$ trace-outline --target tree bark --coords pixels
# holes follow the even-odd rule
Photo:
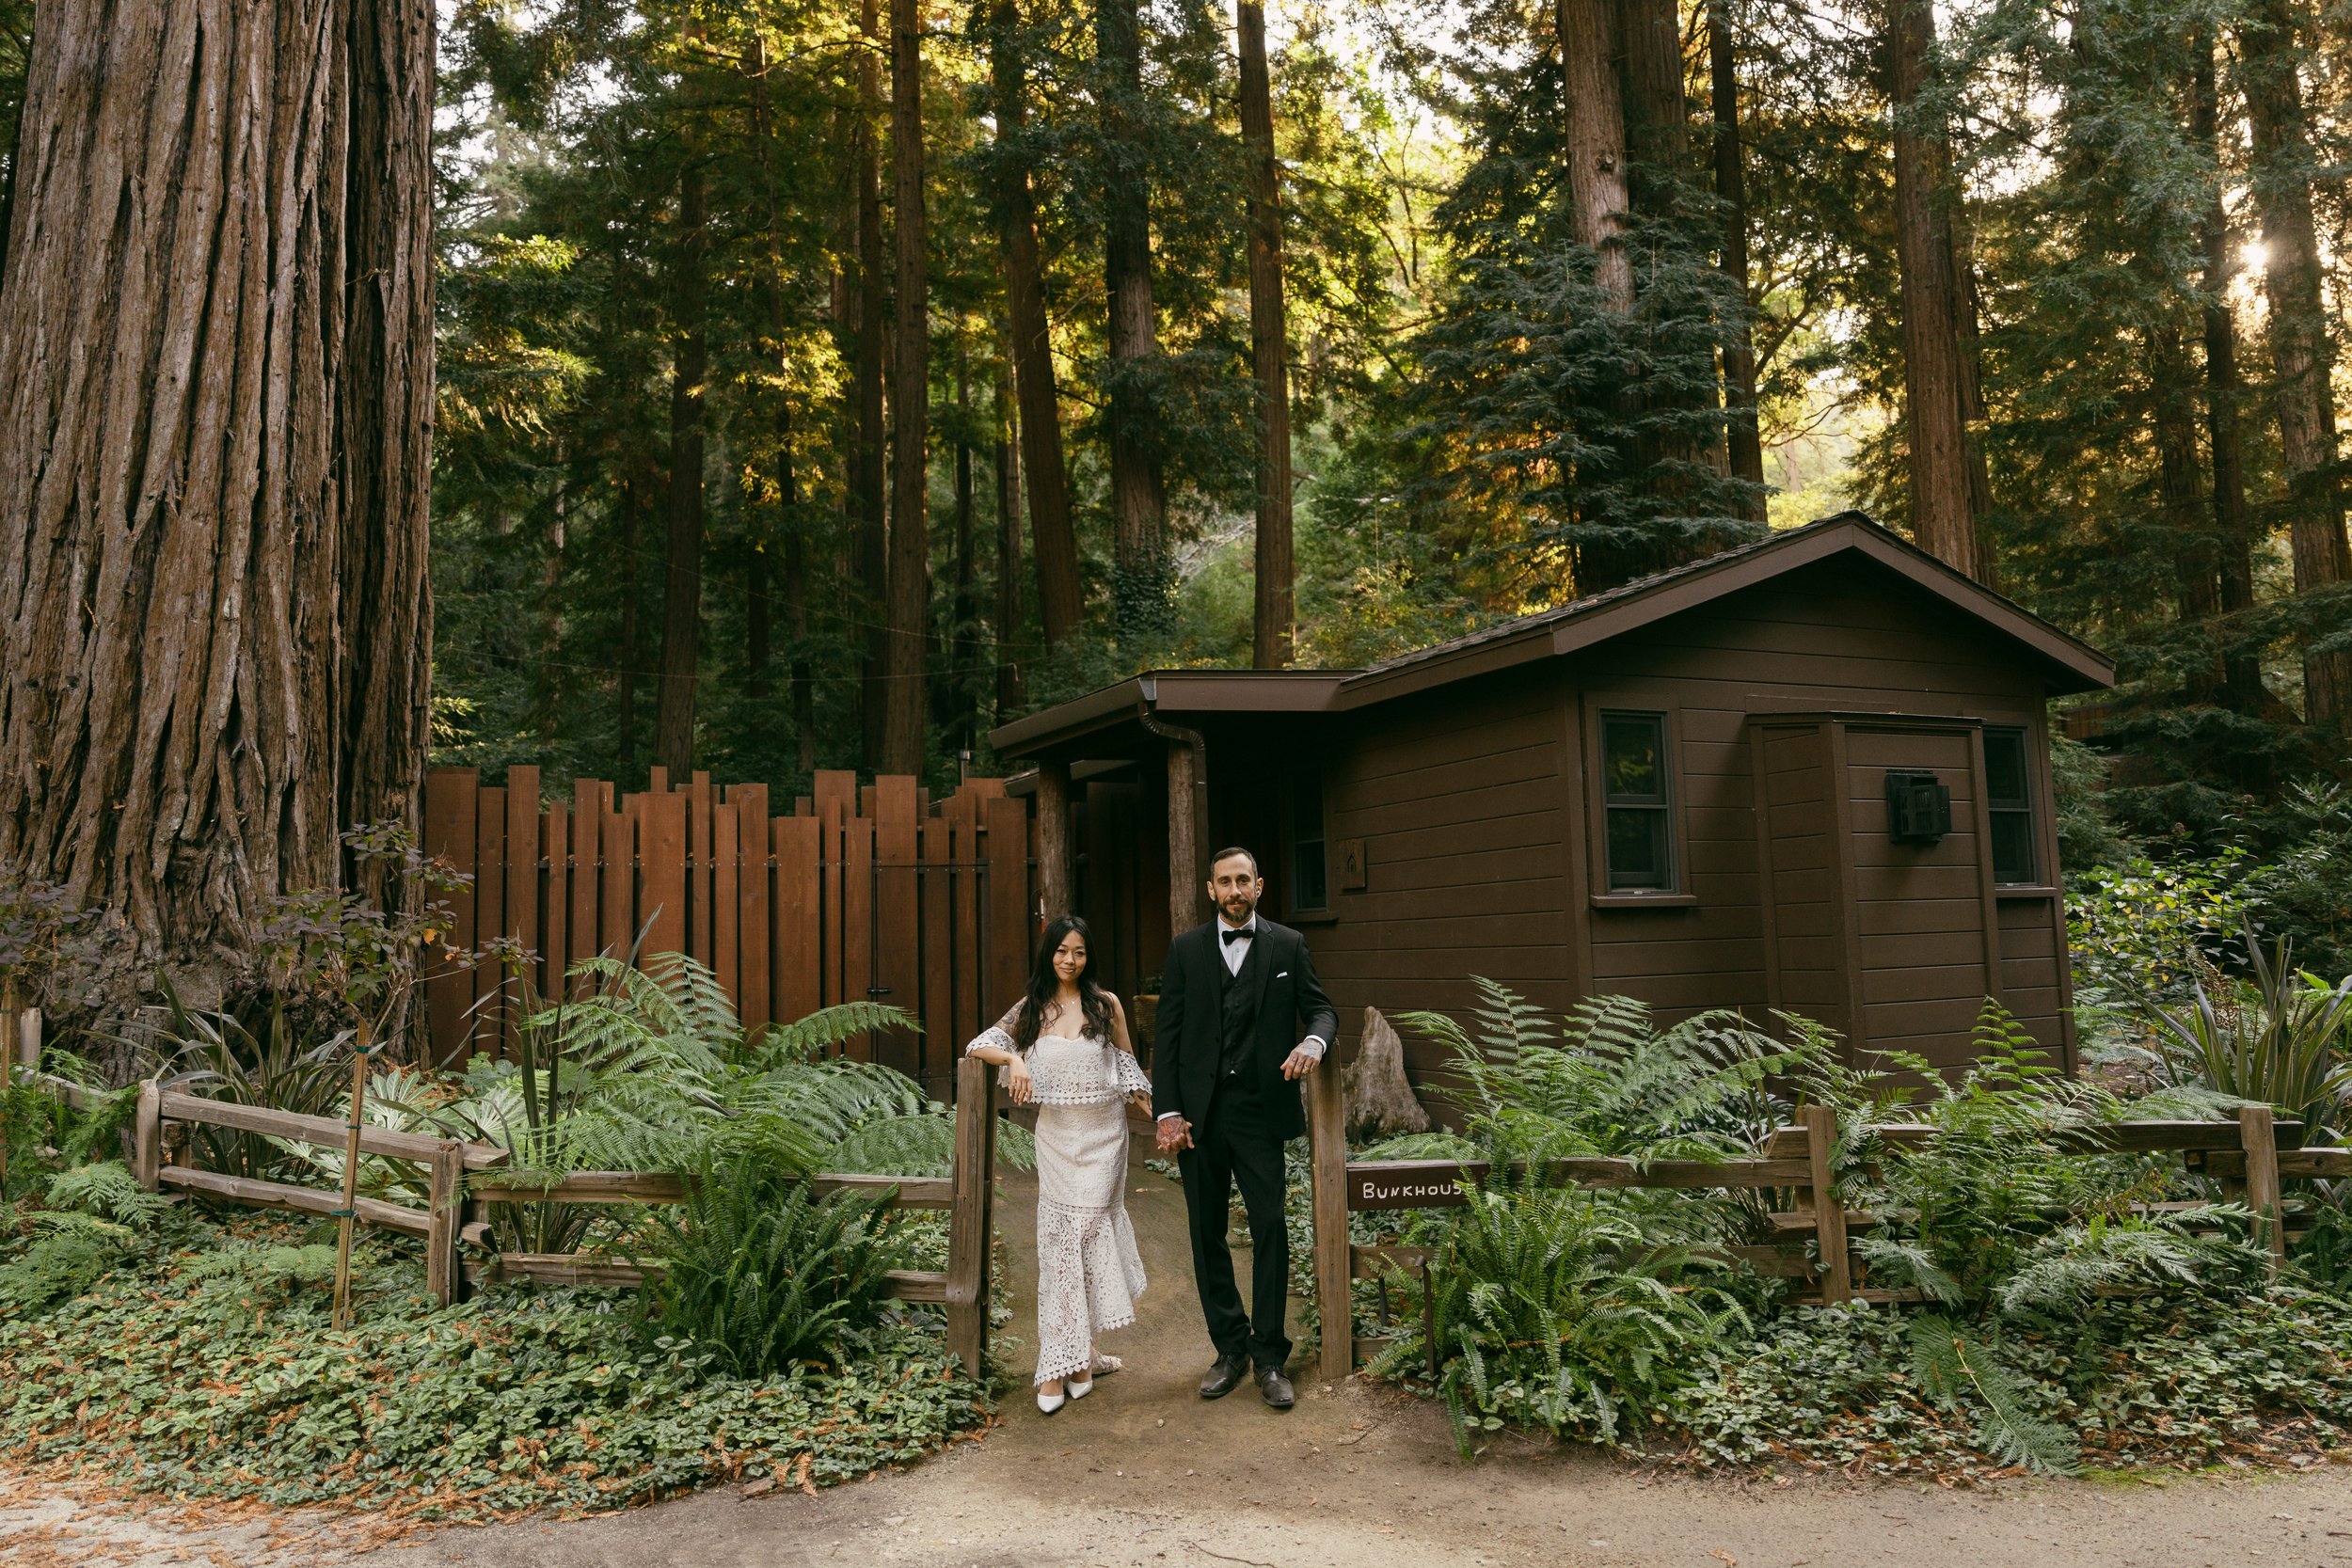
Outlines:
[[[2287,509],[2295,586],[2298,595],[2344,582],[2348,556],[2330,376],[2332,362],[2311,191],[2311,171],[2315,164],[2297,75],[2299,10],[2287,0],[2260,0],[2238,27],[2241,86],[2252,132],[2251,184],[2265,240],[2266,327],[2273,367],[2275,409],[2288,486]],[[2352,695],[2352,654],[2305,655],[2306,718],[2312,725],[2332,725]]]
[[[1241,121],[1248,168],[1248,243],[1253,352],[1261,431],[1255,554],[1253,662],[1257,668],[1285,668],[1293,658],[1295,626],[1293,508],[1279,175],[1274,141],[1263,13],[1256,0],[1237,0]]]
[[[858,108],[852,121],[850,155],[855,188],[857,275],[854,289],[855,330],[852,372],[854,436],[850,479],[855,541],[856,620],[865,625],[860,696],[861,764],[869,770],[881,768],[884,745],[885,714],[887,530],[886,456],[883,397],[883,325],[882,237],[876,124],[881,114],[880,58],[883,45],[876,0],[861,0],[860,22],[864,43],[858,61]]]
[[[622,483],[621,515],[623,572],[621,585],[619,669],[616,686],[619,767],[625,775],[633,775],[636,768],[637,683],[642,665],[640,646],[638,553],[643,505],[634,458],[628,458]]]
[[[980,716],[971,672],[977,657],[975,637],[980,611],[976,601],[975,504],[973,419],[968,356],[963,319],[958,315],[955,364],[957,409],[953,473],[954,583],[946,687],[951,707],[946,719],[957,747],[972,746]]]
[[[1022,619],[1019,444],[1016,412],[1012,404],[1009,333],[1005,352],[1000,357],[993,392],[996,426],[993,453],[996,516],[996,610],[993,630],[996,652],[995,716],[1000,724],[1018,715],[1025,701],[1024,671],[1015,654]]]
[[[1620,53],[1613,0],[1555,0],[1554,24],[1563,64],[1565,132],[1572,239],[1597,253],[1596,281],[1604,298],[1618,311],[1630,311],[1634,294],[1631,261],[1624,230],[1630,206],[1625,106],[1617,65]]]
[[[927,480],[929,333],[919,7],[916,0],[892,0],[893,46],[892,103],[896,274],[895,364],[893,381],[892,485],[887,599],[886,716],[882,767],[893,773],[919,774],[924,761],[927,700],[929,531]]]
[[[1906,429],[1910,446],[1914,537],[1918,546],[1970,577],[1978,575],[1975,526],[1969,503],[1968,462],[1949,230],[1939,210],[1950,198],[1945,184],[1944,135],[1939,126],[1921,127],[1918,100],[1926,88],[1934,41],[1931,0],[1887,0],[1887,47],[1892,77],[1897,234],[1905,368]]]
[[[1076,630],[1083,613],[1077,552],[1060,430],[1057,389],[1043,300],[1034,198],[1020,137],[1025,123],[1025,75],[1020,52],[1020,19],[1012,0],[996,0],[991,14],[992,68],[997,133],[996,204],[1010,332],[1022,467],[1025,470],[1044,640],[1049,650]]]
[[[1141,145],[1141,52],[1137,0],[1097,0],[1097,44],[1104,147],[1104,277],[1108,309],[1106,414],[1115,554],[1120,598],[1114,616],[1122,631],[1156,620],[1167,605],[1165,498],[1156,420],[1158,362],[1150,242],[1148,163]]]
[[[678,238],[672,289],[673,364],[661,650],[657,702],[655,761],[677,780],[692,773],[705,512],[704,465],[708,351],[706,269],[707,195],[702,172],[691,163],[679,181]]]
[[[211,0],[163,6],[66,0],[39,10],[23,111],[12,238],[0,288],[0,865],[61,882],[124,930],[108,1001],[127,1005],[158,965],[198,1004],[244,978],[257,922],[276,894],[343,886],[395,903],[412,893],[354,875],[339,833],[361,822],[414,821],[428,738],[431,606],[426,557],[433,373],[432,128],[436,11],[426,0],[312,0],[264,10]]]
[[[1728,0],[1708,0],[1713,119],[1713,150],[1716,195],[1722,209],[1724,234],[1720,264],[1739,295],[1740,314],[1727,334],[1723,350],[1727,458],[1730,475],[1752,487],[1741,501],[1741,515],[1759,522],[1767,516],[1763,464],[1757,422],[1756,364],[1750,321],[1750,281],[1743,162],[1740,142],[1739,91]]]
[[[2213,35],[2200,26],[2193,40],[2192,134],[2216,170],[2201,220],[2201,243],[2205,261],[2202,308],[2207,444],[2210,453],[2218,608],[2223,616],[2233,616],[2253,609],[2252,523],[2247,499],[2241,441],[2245,388],[2237,362],[2233,315],[2225,297],[2237,270],[2219,185],[2218,97]],[[2223,660],[2225,698],[2236,711],[2252,714],[2265,705],[2259,658],[2248,653],[2224,653]]]

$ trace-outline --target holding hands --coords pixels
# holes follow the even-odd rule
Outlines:
[[[1155,1125],[1155,1140],[1158,1152],[1164,1155],[1175,1153],[1193,1147],[1190,1122],[1180,1115],[1170,1115],[1160,1118]]]

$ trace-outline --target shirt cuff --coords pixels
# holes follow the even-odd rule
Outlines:
[[[1300,1041],[1297,1049],[1308,1053],[1313,1060],[1319,1063],[1323,1057],[1327,1049],[1327,1042],[1319,1036],[1310,1035]]]
[[[1181,1119],[1182,1112],[1170,1111],[1158,1113],[1155,1118],[1155,1122],[1174,1118]]]

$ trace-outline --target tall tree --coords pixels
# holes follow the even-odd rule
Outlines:
[[[1729,0],[1709,0],[1707,8],[1713,127],[1712,148],[1716,195],[1723,215],[1721,264],[1736,293],[1737,316],[1729,325],[1722,351],[1727,461],[1732,475],[1753,488],[1743,499],[1741,515],[1759,521],[1764,517],[1764,473],[1756,408],[1756,360],[1748,309],[1751,298],[1747,206],[1740,125],[1739,87]]]
[[[436,12],[429,0],[321,0],[266,9],[211,0],[165,7],[61,0],[36,17],[16,182],[11,241],[0,287],[0,863],[61,881],[127,931],[118,999],[161,964],[195,1001],[232,986],[272,895],[356,884],[338,835],[357,823],[414,819],[427,740],[431,608],[425,563],[433,380],[432,138]]]
[[[708,374],[707,268],[707,203],[705,173],[691,158],[680,175],[671,300],[673,355],[660,682],[657,696],[655,760],[675,779],[686,779],[693,769],[705,522],[706,382]]]
[[[1253,358],[1260,428],[1252,661],[1257,668],[1283,668],[1293,659],[1295,615],[1287,329],[1282,272],[1282,220],[1263,7],[1254,0],[1236,0],[1241,123],[1248,167],[1247,234]]]
[[[1046,644],[1053,647],[1077,631],[1082,614],[1077,549],[1059,420],[1059,399],[1043,297],[1035,204],[1024,139],[1027,100],[1021,19],[1014,0],[996,0],[990,10],[989,40],[996,130],[994,203],[1003,263],[1015,391],[1019,404],[1018,432],[1040,594],[1041,618]]]
[[[2240,84],[2252,133],[2251,189],[2264,231],[2267,333],[2272,361],[2275,412],[2288,485],[2289,542],[2297,594],[2330,588],[2346,580],[2348,558],[2331,372],[2333,357],[2312,208],[2312,172],[2315,166],[2299,76],[2301,12],[2290,0],[2256,0],[2238,25]],[[2352,697],[2352,653],[2307,653],[2304,662],[2306,717],[2313,725],[2333,725]]]
[[[1115,561],[1115,618],[1121,631],[1163,619],[1171,584],[1167,580],[1164,485],[1155,412],[1158,350],[1152,280],[1149,168],[1140,124],[1149,108],[1143,98],[1141,32],[1137,0],[1098,0],[1096,17],[1099,87],[1103,127],[1104,283],[1108,310],[1107,423]]]
[[[886,610],[886,719],[881,767],[891,772],[918,773],[924,765],[929,586],[928,449],[929,328],[920,15],[917,0],[892,0],[892,102],[896,295],[891,509]]]
[[[1978,575],[1976,524],[1970,502],[1968,452],[1949,214],[1948,145],[1931,79],[1936,44],[1931,0],[1886,0],[1885,40],[1895,117],[1894,144],[1895,213],[1899,270],[1905,427],[1909,443],[1914,536],[1920,546],[1965,574]]]
[[[1005,352],[999,356],[993,394],[994,423],[993,459],[996,531],[995,570],[996,600],[993,629],[996,651],[995,717],[999,724],[1016,716],[1025,701],[1024,671],[1016,650],[1022,618],[1021,568],[1021,530],[1018,416],[1011,403],[1009,333],[1005,333]]]
[[[1564,75],[1564,116],[1571,238],[1595,253],[1597,292],[1608,307],[1623,313],[1632,309],[1634,291],[1631,255],[1624,236],[1631,207],[1624,91],[1617,66],[1622,55],[1614,0],[1555,0],[1554,27]]]
[[[2206,437],[2212,470],[2212,518],[2217,609],[2225,616],[2241,615],[2253,608],[2252,529],[2247,496],[2241,426],[2245,390],[2237,361],[2236,325],[2227,296],[2237,268],[2221,195],[2217,76],[2214,59],[2215,37],[2201,24],[2192,39],[2191,135],[2212,172],[2198,216],[2199,237],[2204,264],[2201,310],[2203,341]],[[2224,652],[2222,689],[2232,706],[2249,714],[2261,708],[2265,696],[2258,657],[2239,647]]]
[[[861,758],[867,769],[881,768],[885,746],[887,638],[887,501],[884,411],[882,231],[878,152],[875,131],[881,108],[880,62],[883,45],[877,0],[861,0],[856,109],[852,120],[850,166],[854,188],[856,266],[850,304],[855,317],[852,380],[853,430],[850,492],[855,542],[853,555],[859,597],[856,608],[865,631],[860,696]]]

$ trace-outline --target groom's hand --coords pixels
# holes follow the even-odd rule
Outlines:
[[[1158,1120],[1155,1125],[1156,1148],[1161,1154],[1171,1154],[1192,1147],[1190,1124],[1184,1117],[1171,1115]]]
[[[1292,1052],[1282,1064],[1281,1072],[1285,1079],[1295,1081],[1315,1070],[1321,1059],[1321,1053],[1311,1053],[1302,1045]]]

